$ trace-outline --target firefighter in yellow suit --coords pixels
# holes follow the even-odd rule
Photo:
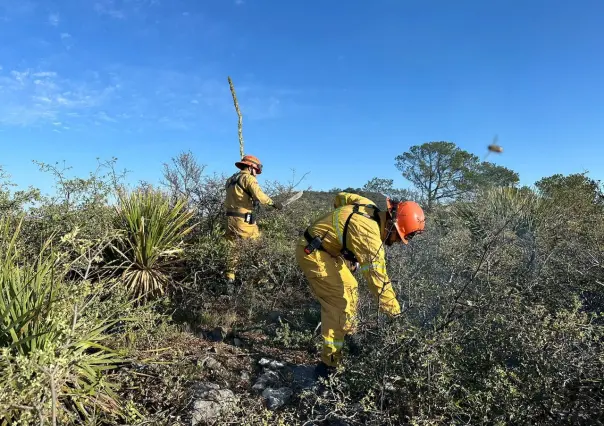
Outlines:
[[[373,201],[372,201],[367,198],[354,193],[340,192],[334,198],[334,209],[338,208],[345,205],[352,205],[356,204],[363,205],[373,205]]]
[[[392,316],[400,314],[400,307],[386,270],[384,245],[388,246],[401,241],[406,244],[415,235],[424,231],[425,223],[424,212],[418,204],[412,201],[396,202],[387,199],[387,211],[382,211],[369,199],[348,193],[339,193],[334,200],[335,210],[314,222],[305,232],[298,242],[296,249],[297,262],[310,284],[312,292],[321,304],[321,320],[323,343],[321,362],[317,367],[317,372],[321,377],[330,374],[341,361],[341,353],[346,336],[354,333],[357,299],[358,284],[350,269],[346,265],[346,261],[358,267],[365,277],[371,292],[376,298],[382,311]]]
[[[256,176],[262,173],[262,164],[257,157],[248,154],[234,164],[241,170],[229,178],[226,183],[226,193],[225,206],[227,222],[225,237],[229,245],[229,251],[225,276],[229,282],[234,281],[236,268],[238,261],[238,247],[243,239],[257,239],[261,234],[255,221],[254,208],[259,204],[270,206],[279,209],[283,208],[281,203],[275,202],[263,192],[257,181]]]

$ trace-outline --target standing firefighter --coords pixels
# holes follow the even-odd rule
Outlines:
[[[345,339],[355,331],[355,324],[358,284],[351,272],[358,268],[363,274],[373,295],[377,298],[381,310],[393,317],[400,313],[400,307],[386,271],[384,244],[388,246],[400,241],[407,244],[413,236],[424,231],[425,222],[424,213],[420,206],[413,201],[394,202],[387,198],[387,211],[382,211],[369,199],[348,193],[339,193],[334,200],[335,210],[319,219],[306,230],[304,237],[299,240],[296,250],[297,261],[309,282],[314,296],[320,301],[323,344],[321,362],[317,367],[317,373],[324,377],[330,374],[340,362],[342,349]],[[354,265],[349,269],[346,263]]]
[[[260,204],[271,206],[278,209],[282,208],[281,203],[275,202],[263,192],[257,181],[256,176],[262,173],[262,164],[256,156],[247,155],[234,164],[241,170],[226,181],[226,194],[225,205],[227,220],[227,228],[225,236],[229,244],[229,252],[225,274],[226,278],[230,282],[234,281],[238,257],[238,247],[242,239],[256,239],[261,235],[255,220],[254,209]]]

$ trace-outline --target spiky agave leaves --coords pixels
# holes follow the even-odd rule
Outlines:
[[[44,350],[49,342],[54,340],[56,331],[49,322],[41,320],[47,316],[53,302],[56,300],[53,275],[55,266],[52,259],[41,254],[34,265],[19,265],[17,242],[23,220],[19,220],[14,230],[11,229],[11,220],[3,217],[0,221],[0,242],[2,252],[0,270],[0,347],[8,347],[21,355],[25,355],[38,349]]]
[[[191,222],[194,212],[186,210],[187,200],[179,199],[172,203],[167,195],[155,189],[146,189],[120,194],[117,210],[117,228],[122,234],[113,247],[120,256],[120,261],[117,267],[121,272],[122,279],[128,290],[135,297],[145,299],[159,294],[163,294],[170,281],[170,273],[182,256],[184,239],[193,229]]]
[[[1,218],[0,225],[0,348],[4,356],[0,357],[0,392],[16,400],[0,418],[0,425],[4,421],[9,423],[20,416],[17,405],[26,406],[44,400],[39,392],[46,392],[52,386],[52,407],[53,415],[61,416],[75,413],[74,408],[84,417],[88,417],[95,409],[118,414],[119,405],[113,390],[114,386],[103,373],[116,368],[123,361],[118,353],[102,345],[103,340],[107,337],[106,330],[122,319],[112,311],[102,318],[86,318],[86,303],[90,303],[92,298],[88,295],[85,300],[78,294],[74,293],[64,279],[65,269],[58,260],[61,256],[54,252],[48,239],[35,259],[25,259],[18,249],[21,220],[15,226],[10,218]]]

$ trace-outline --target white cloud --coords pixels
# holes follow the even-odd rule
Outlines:
[[[65,49],[70,50],[73,46],[73,38],[71,35],[71,34],[65,32],[60,34],[61,40],[62,43],[65,48]]]
[[[104,104],[114,96],[117,89],[114,85],[102,85],[96,82],[79,82],[64,78],[52,71],[13,70],[8,73],[0,71],[0,124],[6,125],[23,126],[50,124],[54,126],[66,120],[62,118],[73,118],[73,114],[82,114],[87,115]]]
[[[58,13],[53,13],[49,15],[48,20],[49,24],[57,28],[60,22],[60,17]]]
[[[159,0],[97,0],[94,4],[94,10],[99,14],[108,16],[115,19],[123,20],[130,16],[144,14],[145,9],[159,4]]]
[[[108,126],[117,123],[127,128],[153,126],[160,126],[177,130],[193,129],[200,126],[221,126],[223,122],[231,121],[235,115],[232,98],[226,76],[214,79],[211,73],[195,73],[121,66],[116,65],[104,70],[87,72],[72,78],[48,69],[16,69],[0,71],[0,125],[11,126],[46,126],[64,131],[70,128],[81,129],[88,125]],[[301,94],[297,91],[268,87],[255,84],[250,85],[235,78],[235,84],[240,105],[245,118],[251,120],[276,119],[294,105],[294,99]]]
[[[115,19],[125,19],[125,11],[116,8],[114,0],[102,0],[94,4],[94,10],[99,14],[103,15],[107,15]]]
[[[55,72],[44,71],[42,72],[37,72],[30,74],[34,77],[43,78],[53,78],[57,77],[57,73]]]
[[[114,123],[118,121],[114,118],[110,116],[104,111],[101,111],[97,113],[96,116],[97,119],[102,121]]]

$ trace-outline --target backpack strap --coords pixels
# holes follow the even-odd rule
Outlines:
[[[227,183],[227,188],[230,188],[234,186],[238,186],[254,201],[255,201],[253,196],[251,192],[244,188],[240,181],[242,177],[242,173],[237,173],[237,174],[230,177]]]
[[[370,204],[354,204],[353,211],[348,217],[345,223],[343,231],[342,243],[342,247],[341,254],[345,259],[355,263],[357,262],[356,256],[348,249],[346,244],[347,236],[348,229],[350,221],[354,214],[358,214],[376,221],[379,226],[380,221],[379,216],[380,211],[378,207],[374,205]],[[368,214],[359,212],[359,207],[369,207],[374,209],[373,215],[368,215]]]

